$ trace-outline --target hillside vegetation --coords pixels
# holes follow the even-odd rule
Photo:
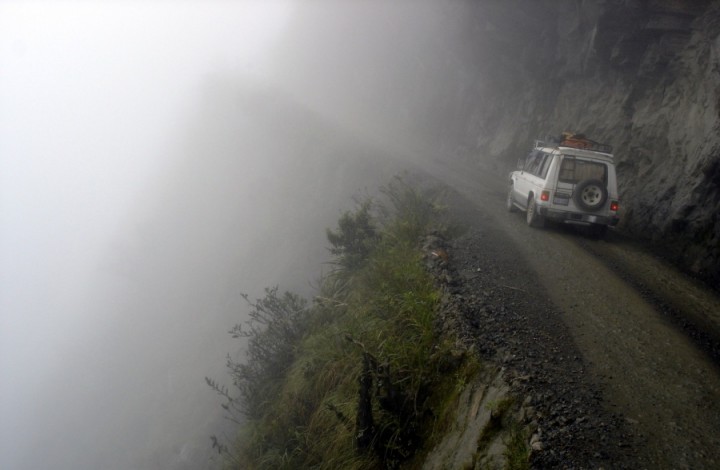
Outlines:
[[[336,229],[326,231],[333,259],[331,272],[320,281],[312,303],[292,293],[281,293],[277,287],[266,289],[264,298],[249,302],[251,313],[249,322],[233,327],[231,334],[248,339],[247,362],[227,361],[235,388],[227,390],[208,378],[208,384],[224,397],[228,417],[243,423],[234,442],[213,441],[229,468],[284,469],[313,468],[323,469],[412,468],[420,466],[428,449],[438,443],[451,425],[459,397],[467,383],[482,369],[473,355],[459,352],[448,333],[440,334],[436,319],[441,293],[423,261],[422,242],[428,233],[445,233],[438,189],[416,189],[401,178],[394,179],[376,200],[361,201],[354,210],[341,215]]]

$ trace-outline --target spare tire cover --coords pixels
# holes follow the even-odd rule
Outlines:
[[[604,183],[599,180],[593,179],[588,179],[577,184],[574,192],[573,199],[577,206],[583,210],[590,211],[598,211],[603,207],[608,197],[608,193]]]

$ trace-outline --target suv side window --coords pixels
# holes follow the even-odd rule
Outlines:
[[[546,179],[549,168],[551,163],[553,159],[553,155],[548,154],[544,154],[544,158],[542,164],[539,169],[538,176],[543,179]]]
[[[525,158],[524,163],[522,170],[525,172],[530,172],[531,169],[533,165],[537,155],[537,152],[538,151],[534,150]]]
[[[534,175],[538,175],[541,166],[543,161],[544,153],[538,150],[534,150],[528,157],[525,164],[524,171],[525,171]]]
[[[552,160],[552,156],[539,150],[534,150],[527,159],[524,170],[525,171],[535,176],[545,179],[550,163]]]

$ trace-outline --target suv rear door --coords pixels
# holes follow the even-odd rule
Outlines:
[[[562,155],[558,173],[557,184],[554,192],[553,203],[559,205],[564,206],[573,211],[585,211],[576,204],[573,197],[578,184],[588,180],[599,180],[607,190],[608,180],[608,167],[606,163],[601,161],[572,155]]]

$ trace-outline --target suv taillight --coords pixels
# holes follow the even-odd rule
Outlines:
[[[542,191],[541,193],[540,200],[543,201],[549,201],[550,197],[550,192],[548,191]]]
[[[617,201],[611,201],[610,208],[610,210],[615,212],[619,210],[619,202]]]

